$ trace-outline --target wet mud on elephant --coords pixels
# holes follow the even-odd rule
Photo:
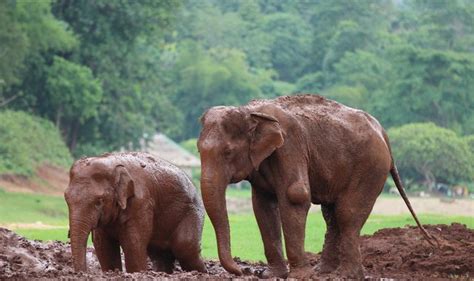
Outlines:
[[[251,183],[253,208],[261,234],[268,266],[262,277],[291,277],[302,278],[310,276],[314,271],[310,266],[304,252],[305,225],[310,203],[320,204],[327,229],[322,255],[322,262],[317,266],[320,273],[334,272],[345,277],[364,278],[359,249],[360,231],[368,217],[389,173],[391,174],[398,188],[424,235],[428,236],[418,221],[405,195],[391,152],[387,135],[377,120],[363,111],[351,108],[316,95],[301,95],[277,98],[273,100],[255,100],[241,107],[221,106],[210,108],[201,118],[202,128],[198,143],[202,164],[201,188],[205,207],[215,230],[220,261],[227,271],[240,275],[242,271],[232,259],[229,228],[225,197],[227,184],[247,180]],[[289,271],[283,255],[282,244],[282,230],[289,264]]]
[[[192,182],[182,170],[165,161],[157,159],[146,153],[115,153],[94,157],[84,158],[75,162],[70,170],[70,183],[64,194],[69,210],[70,234],[73,262],[76,271],[86,271],[86,245],[88,236],[91,231],[96,253],[103,271],[122,269],[120,246],[124,254],[127,273],[146,270],[148,256],[153,261],[155,270],[172,273],[176,258],[184,270],[195,270],[207,272],[200,254],[201,250],[200,246],[204,215],[204,206]]]

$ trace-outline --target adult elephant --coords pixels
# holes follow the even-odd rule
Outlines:
[[[92,239],[99,262],[103,271],[122,269],[121,247],[125,257],[126,272],[134,272],[146,270],[148,256],[154,264],[154,270],[172,273],[176,258],[184,270],[195,270],[207,272],[200,255],[201,250],[200,246],[204,215],[204,210],[201,199],[191,181],[184,172],[174,165],[145,153],[113,153],[95,157],[82,158],[74,163],[70,170],[70,183],[64,194],[68,206],[73,266],[76,271],[86,271],[86,248],[88,235],[92,231]]]
[[[305,255],[304,246],[306,217],[311,203],[320,204],[327,228],[319,271],[326,273],[335,271],[344,276],[359,278],[364,277],[359,248],[359,234],[390,172],[402,196],[424,235],[429,236],[420,224],[407,199],[391,154],[390,147],[386,133],[377,120],[368,114],[316,95],[282,96],[273,100],[257,100],[241,107],[221,106],[210,108],[201,119],[203,127],[198,142],[202,165],[201,185],[204,204],[215,230],[220,262],[226,270],[237,275],[243,274],[231,255],[229,225],[225,197],[227,184],[247,180],[251,183],[253,208],[261,234],[269,268],[263,273],[263,277],[288,277],[288,270],[282,251],[281,228],[284,236],[291,277],[306,277],[313,272]]]

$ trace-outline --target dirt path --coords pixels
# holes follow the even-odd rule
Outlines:
[[[416,213],[421,214],[457,215],[462,216],[474,216],[474,200],[470,199],[456,199],[451,202],[444,199],[436,198],[425,198],[411,197],[409,199]],[[380,197],[376,202],[371,214],[386,215],[392,215],[409,214],[409,211],[402,198],[392,197],[394,198]],[[252,212],[251,199],[235,198],[228,198],[228,208],[230,213],[239,213]],[[312,205],[311,211],[316,212],[320,211],[320,205]]]
[[[424,214],[456,215],[469,216],[474,216],[474,200],[470,199],[456,199],[451,201],[446,199],[434,198],[421,198],[413,197],[409,199],[413,207],[417,213]],[[403,200],[395,197],[396,198],[379,198],[374,206],[373,213],[384,215],[389,215],[408,214],[409,212]]]
[[[423,279],[444,278],[462,278],[469,279],[474,277],[474,231],[459,224],[451,225],[426,225],[427,230],[436,237],[441,243],[439,248],[434,248],[422,239],[418,229],[413,227],[385,229],[379,231],[370,236],[362,236],[361,241],[362,260],[367,278]],[[0,279],[11,278],[29,279],[33,278],[102,279],[148,279],[155,278],[188,279],[192,278],[205,279],[214,278],[219,279],[236,277],[226,272],[217,261],[209,260],[205,262],[209,273],[205,274],[194,272],[183,272],[177,264],[175,273],[171,275],[149,270],[145,272],[132,274],[117,272],[101,273],[93,248],[88,248],[87,256],[89,273],[74,273],[71,262],[70,245],[61,242],[43,243],[28,240],[6,229],[0,228]],[[250,263],[237,259],[238,264],[242,267],[245,274],[242,279],[249,279],[258,277],[265,265],[261,263]],[[315,266],[320,261],[320,255],[308,253],[312,265]],[[315,270],[311,278],[316,279],[338,277],[329,275],[321,275]]]
[[[43,222],[37,221],[38,222],[30,223],[12,223],[0,224],[0,228],[15,229],[66,229],[69,227],[67,226],[61,226],[45,224]]]

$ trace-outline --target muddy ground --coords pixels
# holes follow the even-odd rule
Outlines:
[[[413,279],[442,278],[456,278],[469,279],[474,277],[474,230],[460,224],[450,225],[431,225],[426,227],[430,233],[436,236],[441,243],[441,247],[433,248],[423,239],[418,229],[414,227],[383,229],[370,236],[362,236],[361,251],[367,279],[373,279],[378,278]],[[132,274],[117,272],[101,273],[93,248],[88,248],[88,257],[89,273],[73,273],[71,261],[70,248],[68,244],[59,242],[45,243],[28,240],[4,228],[0,228],[0,279],[16,277],[25,279],[36,278],[113,278],[133,278],[138,279],[149,278],[220,278],[218,279],[236,277],[227,273],[216,261],[210,260],[206,262],[209,273],[205,274],[194,272],[182,272],[178,265],[173,275],[150,271]],[[257,278],[264,267],[264,263],[253,263],[237,260],[246,274],[244,278]],[[312,264],[316,266],[321,255],[308,253]],[[312,278],[318,279],[333,278],[337,276],[321,276],[316,271]]]

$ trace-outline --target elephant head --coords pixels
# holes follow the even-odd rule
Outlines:
[[[238,182],[247,178],[252,171],[259,169],[260,164],[278,148],[284,144],[284,138],[285,134],[278,120],[271,110],[254,110],[244,107],[213,107],[206,112],[201,119],[203,127],[198,142],[198,148],[200,153],[202,164],[201,186],[204,205],[214,227],[216,235],[220,262],[227,271],[239,275],[243,274],[232,258],[230,246],[230,233],[225,196],[225,191],[228,184]]]
[[[69,211],[70,234],[73,264],[75,271],[86,271],[86,253],[87,241],[89,233],[98,226],[106,224],[116,219],[119,215],[120,209],[125,210],[127,207],[127,199],[133,196],[134,192],[134,182],[130,174],[124,166],[104,162],[99,158],[87,158],[76,161],[70,171],[70,180],[69,185],[65,192],[65,199],[67,203]]]

